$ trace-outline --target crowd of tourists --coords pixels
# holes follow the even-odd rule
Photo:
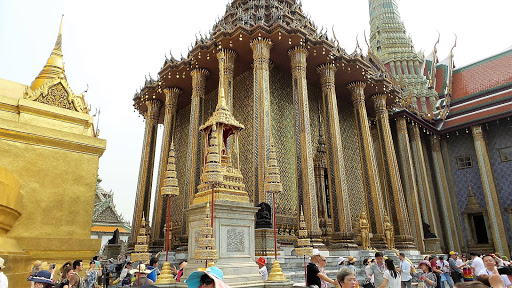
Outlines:
[[[395,264],[392,259],[384,257],[383,253],[377,252],[374,259],[364,259],[363,263],[365,279],[361,284],[357,279],[357,269],[355,264],[358,260],[352,256],[346,258],[338,257],[338,272],[335,280],[329,278],[325,270],[326,262],[326,257],[322,256],[318,250],[314,249],[313,255],[307,267],[306,286],[310,288],[326,288],[330,284],[344,288],[354,288],[358,287],[371,288],[412,288],[414,282],[418,288],[456,288],[470,287],[474,288],[495,287],[512,288],[512,264],[507,257],[497,254],[480,255],[476,253],[470,253],[470,260],[464,255],[451,251],[445,260],[444,255],[435,255],[427,256],[415,266],[403,253],[398,253],[399,263]]]

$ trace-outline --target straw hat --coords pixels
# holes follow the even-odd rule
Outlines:
[[[0,269],[4,269],[5,267],[4,262],[5,262],[3,258],[0,257]]]
[[[351,256],[349,256],[348,259],[349,263],[351,263],[351,264],[356,262],[357,260],[355,257]]]

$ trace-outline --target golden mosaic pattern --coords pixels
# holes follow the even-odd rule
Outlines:
[[[276,146],[276,151],[283,187],[283,193],[278,193],[276,198],[277,204],[277,222],[281,225],[290,225],[297,228],[298,213],[296,167],[295,132],[294,128],[295,124],[294,115],[293,95],[291,74],[282,72],[275,68],[273,68],[270,73],[271,116],[271,123],[274,142]]]
[[[176,118],[176,125],[174,137],[174,143],[176,159],[176,167],[178,182],[180,193],[178,197],[172,197],[171,203],[172,227],[174,227],[173,234],[176,233],[180,234],[186,232],[179,229],[186,228],[182,225],[186,220],[186,216],[184,212],[184,199],[186,191],[186,179],[188,144],[188,138],[191,106],[189,105],[177,111]]]
[[[346,177],[349,199],[349,203],[351,210],[351,223],[359,223],[359,217],[366,205],[366,201],[363,176],[362,178],[361,162],[357,130],[352,103],[338,103],[339,116],[341,135],[341,139],[343,147],[343,153]]]

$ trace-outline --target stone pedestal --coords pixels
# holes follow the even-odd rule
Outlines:
[[[121,251],[121,244],[106,244],[104,248],[103,255],[106,256],[107,259],[113,258],[115,259],[120,255]]]
[[[255,232],[255,255],[256,257],[263,256],[274,256],[274,234],[273,229],[256,229]],[[277,248],[278,250],[278,255],[280,255],[281,254],[279,250],[279,243]]]
[[[223,200],[216,200],[214,207],[214,223],[213,228],[216,241],[216,249],[218,253],[218,258],[215,262],[215,266],[222,270],[224,274],[224,282],[233,287],[258,287],[262,288],[264,285],[258,270],[258,266],[255,261],[255,242],[254,215],[258,209],[250,203],[235,202]],[[205,213],[205,203],[199,203],[190,206],[186,213],[187,213],[189,233],[188,254],[188,264],[185,269],[184,276],[188,275],[199,268],[205,267],[205,263],[194,259],[195,251],[199,246],[198,240],[201,235],[201,230]]]
[[[427,254],[442,254],[440,240],[439,238],[427,238],[423,240],[424,242],[424,249],[425,249],[424,253]]]

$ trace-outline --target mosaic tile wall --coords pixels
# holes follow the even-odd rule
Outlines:
[[[176,120],[176,125],[174,137],[177,176],[180,193],[178,197],[173,197],[171,201],[172,221],[172,226],[179,230],[186,219],[183,209],[184,205],[184,196],[186,192],[185,181],[187,175],[186,174],[188,143],[190,115],[190,105],[189,105],[177,111]],[[172,230],[181,233],[174,229]]]
[[[472,134],[466,134],[465,131],[460,131],[458,136],[451,133],[447,143],[451,170],[456,199],[460,214],[458,219],[464,219],[462,213],[467,205],[470,184],[477,200],[483,207],[485,207],[485,200],[476,156]],[[473,167],[459,170],[457,167],[457,157],[461,156],[471,156],[473,163]],[[464,221],[462,221],[462,228],[464,240],[467,246],[468,240],[468,236]]]
[[[297,210],[298,206],[297,197],[296,160],[294,125],[294,116],[292,84],[291,74],[282,72],[275,68],[270,70],[271,115],[271,121],[273,138],[276,146],[277,158],[280,169],[281,178],[284,192],[277,195],[276,200],[278,204],[278,222],[282,224],[297,225]]]
[[[512,121],[500,120],[499,125],[495,122],[488,126],[489,128],[487,131],[484,124],[485,137],[490,160],[497,190],[500,198],[501,208],[512,207],[512,183],[512,161],[501,162],[499,150],[506,147],[512,147]],[[512,230],[508,215],[502,210],[503,217],[509,243],[512,243]]]
[[[351,103],[338,103],[338,109],[341,134],[341,139],[343,147],[343,153],[346,179],[351,210],[351,215],[352,225],[358,223],[361,211],[365,208],[366,199],[365,194],[364,181],[362,176],[360,152],[358,147],[359,143],[355,119],[355,113]]]

